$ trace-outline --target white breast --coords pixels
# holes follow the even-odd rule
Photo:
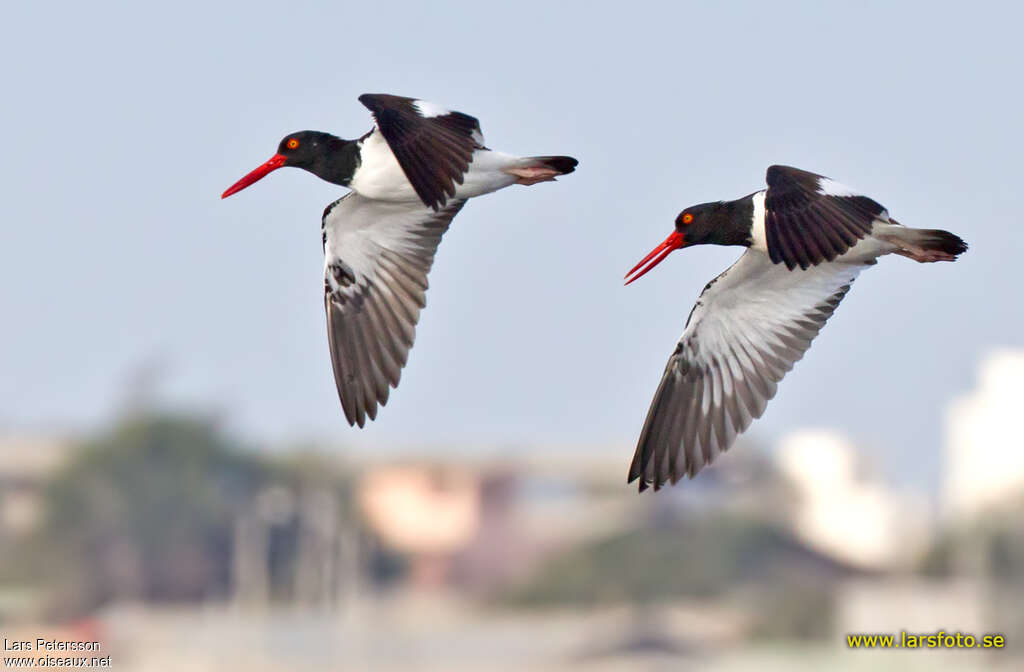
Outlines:
[[[349,185],[352,190],[365,197],[378,200],[403,202],[418,200],[418,197],[382,134],[375,128],[360,144],[360,163]]]
[[[753,216],[751,233],[753,242],[751,247],[761,251],[767,253],[767,248],[765,224],[765,203],[766,191],[762,190],[753,194],[752,198],[753,206]]]

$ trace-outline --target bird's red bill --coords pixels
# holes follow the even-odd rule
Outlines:
[[[279,154],[275,154],[266,162],[242,178],[226,190],[222,195],[222,199],[227,197],[247,187],[261,179],[271,172],[283,166],[287,158]]]
[[[673,232],[667,239],[654,249],[626,274],[626,285],[630,284],[647,273],[658,264],[674,250],[684,246],[684,235],[678,232]],[[644,267],[638,274],[637,271],[643,267]]]

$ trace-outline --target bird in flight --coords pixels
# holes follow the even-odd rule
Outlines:
[[[791,167],[776,165],[767,168],[767,188],[735,200],[704,203],[684,209],[675,220],[675,231],[626,275],[628,285],[649,271],[675,249],[702,244],[734,245],[748,248],[734,264],[706,285],[690,314],[681,338],[669,359],[642,429],[628,476],[629,482],[639,479],[640,491],[692,476],[730,447],[736,437],[763,413],[780,380],[803,355],[863,269],[876,263],[876,258],[893,252],[920,262],[953,261],[968,247],[957,235],[941,230],[902,227],[878,202],[824,176]]]
[[[468,199],[515,184],[530,185],[573,172],[578,160],[565,156],[520,157],[487,149],[477,118],[418,99],[384,94],[364,94],[358,99],[372,112],[376,125],[357,140],[347,140],[319,131],[299,131],[283,137],[274,156],[224,191],[222,199],[234,194],[284,166],[299,167],[329,182],[349,188],[351,192],[326,207],[322,219],[322,240],[325,257],[324,297],[329,346],[338,395],[348,423],[362,427],[387,401],[391,387],[396,387],[414,340],[414,332],[428,287],[427,276],[443,234]]]

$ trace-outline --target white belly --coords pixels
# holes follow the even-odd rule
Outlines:
[[[362,143],[360,150],[360,164],[349,185],[352,190],[367,198],[386,201],[403,202],[419,200],[419,198],[384,138],[378,130],[374,130]],[[456,198],[465,199],[492,192],[515,183],[516,177],[502,170],[516,165],[522,160],[517,157],[488,150],[476,150],[462,184],[456,184]]]
[[[489,150],[476,150],[474,154],[467,173],[463,176],[463,184],[457,185],[456,198],[469,198],[492,192],[514,184],[518,178],[502,170],[516,165],[521,162],[521,158]]]
[[[883,210],[878,217],[873,221],[871,233],[860,240],[850,249],[839,257],[838,261],[858,263],[870,263],[878,257],[895,252],[899,247],[879,236],[889,229],[898,228],[903,229],[902,225],[891,223],[887,210]],[[837,189],[833,185],[831,189]]]
[[[878,257],[894,252],[899,248],[894,244],[871,235],[867,235],[846,252],[838,257],[836,261],[858,263],[869,263]],[[879,229],[890,225],[880,220],[876,220],[872,232],[876,233]]]

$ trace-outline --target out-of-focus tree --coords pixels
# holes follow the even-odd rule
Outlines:
[[[503,601],[522,606],[588,606],[619,603],[626,604],[664,603],[686,599],[713,599],[741,595],[742,601],[755,603],[757,613],[771,614],[762,624],[755,615],[750,626],[756,635],[812,637],[828,634],[831,621],[833,583],[836,579],[851,574],[852,570],[806,548],[783,530],[765,522],[724,515],[714,515],[637,528],[581,545],[553,558],[528,582],[503,596]]]
[[[181,417],[149,416],[132,418],[86,443],[75,457],[53,480],[46,492],[47,517],[34,548],[53,591],[55,609],[66,614],[94,607],[113,598],[178,601],[211,598],[227,591],[230,579],[232,526],[236,513],[251,502],[252,496],[272,475],[272,468],[223,435],[212,422]]]

